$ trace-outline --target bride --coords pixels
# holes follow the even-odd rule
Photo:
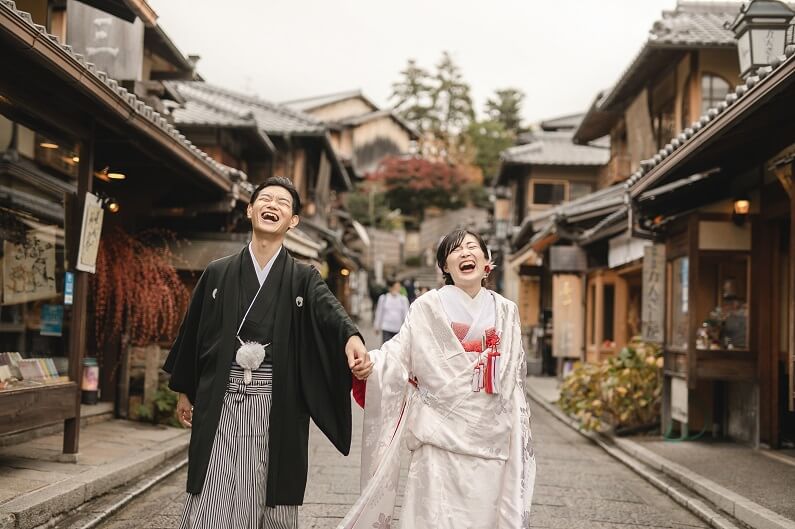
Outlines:
[[[458,528],[485,529],[529,527],[529,515],[535,479],[535,465],[530,428],[530,415],[524,391],[525,364],[517,305],[482,286],[491,268],[486,245],[478,234],[460,229],[447,235],[438,246],[437,261],[447,284],[416,299],[398,335],[370,354],[375,366],[364,387],[355,384],[354,395],[364,408],[361,478],[361,495],[337,529],[388,529],[397,527],[394,510],[399,478],[401,440],[405,440],[411,456],[403,503],[399,516],[399,528]]]

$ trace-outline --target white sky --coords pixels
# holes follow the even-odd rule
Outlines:
[[[498,88],[515,87],[525,91],[524,117],[529,122],[586,110],[598,91],[613,84],[641,47],[653,22],[659,18],[662,10],[675,8],[676,0],[405,0],[395,3],[376,0],[148,0],[160,16],[159,23],[184,53],[201,55],[198,70],[209,82],[252,93],[274,102],[360,88],[379,105],[387,105],[393,83],[409,57],[431,70],[445,49],[450,51],[470,84],[477,111],[481,114],[486,99]]]

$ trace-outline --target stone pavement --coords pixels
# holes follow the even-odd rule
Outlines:
[[[673,440],[667,441],[656,435],[614,438],[615,447],[653,469],[661,471],[694,491],[725,511],[752,527],[795,527],[795,459],[783,451],[758,450],[736,443],[706,438],[698,441],[680,442]],[[527,377],[528,390],[534,397],[548,403],[555,403],[559,396],[557,379],[550,377]]]
[[[0,529],[27,529],[48,521],[52,516],[78,507],[87,501],[140,476],[144,472],[159,466],[167,459],[186,452],[190,433],[186,430],[120,420],[113,420],[87,426],[81,430],[80,454],[77,463],[61,462],[62,434],[41,437],[24,443],[0,448]]]
[[[539,407],[533,407],[533,427],[538,465],[538,472],[531,527],[554,529],[623,529],[637,527],[649,529],[666,528],[701,528],[708,527],[623,465]],[[361,430],[361,412],[354,409],[354,443],[350,457],[346,458],[337,453],[327,440],[313,426],[310,443],[310,473],[305,504],[301,511],[300,524],[301,529],[334,529],[358,495],[359,453]],[[152,489],[101,525],[101,529],[175,528],[184,500],[185,469],[183,469]]]

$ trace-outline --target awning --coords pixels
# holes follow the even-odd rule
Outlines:
[[[171,263],[177,270],[192,271],[203,271],[211,261],[238,253],[249,240],[249,234],[204,234],[167,243],[172,257]],[[296,257],[311,260],[319,260],[324,244],[315,241],[296,229],[287,232],[284,243],[285,248]]]
[[[509,256],[508,257],[508,266],[515,270],[524,264],[529,264],[533,266],[541,266],[543,262],[542,258],[533,248],[531,244],[529,244],[517,252]]]

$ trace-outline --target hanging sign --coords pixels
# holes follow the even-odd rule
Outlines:
[[[79,270],[91,273],[95,273],[97,256],[101,234],[104,213],[100,199],[96,196],[90,193],[86,193],[85,205],[83,215],[80,243],[76,268]]]

